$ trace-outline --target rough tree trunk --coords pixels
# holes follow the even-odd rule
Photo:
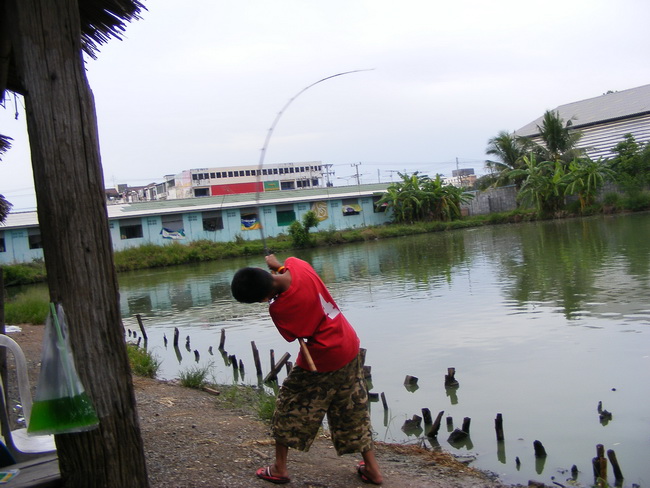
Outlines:
[[[86,433],[56,435],[61,471],[66,487],[148,487],[145,460],[118,301],[118,290],[107,217],[94,102],[85,74],[81,52],[79,10],[80,0],[5,0],[12,18],[11,35],[19,78],[24,90],[29,136],[40,226],[51,300],[63,305],[67,318],[72,349],[81,381],[93,402],[100,420],[100,428]]]

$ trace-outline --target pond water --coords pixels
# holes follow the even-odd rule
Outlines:
[[[579,469],[577,481],[584,487],[593,484],[592,460],[598,443],[615,452],[626,480],[620,486],[650,486],[650,392],[650,213],[477,228],[300,252],[295,255],[311,262],[360,336],[372,374],[371,392],[385,394],[388,411],[378,402],[371,404],[373,425],[379,441],[432,444],[421,430],[403,432],[404,422],[428,408],[434,416],[445,411],[436,443],[454,454],[476,458],[471,465],[497,473],[504,482],[527,484],[528,479],[565,484],[573,464]],[[230,298],[230,277],[241,265],[265,266],[262,256],[159,270],[148,270],[120,275],[121,311],[132,342],[140,333],[135,314],[142,317],[148,337],[147,348],[162,361],[159,377],[169,379],[196,367],[210,367],[212,380],[222,383],[258,384],[250,341],[255,341],[267,374],[271,349],[277,359],[287,351],[296,359],[298,344],[285,342],[275,330],[264,304],[242,305]],[[471,418],[470,438],[461,443],[448,443],[449,431],[461,426],[464,418]],[[226,352],[244,363],[244,373],[234,373],[217,349],[224,329]],[[455,367],[458,389],[445,389],[444,377],[449,367]],[[497,443],[493,421],[502,413],[505,442]],[[547,458],[535,458],[533,444],[537,440],[543,444]],[[419,378],[416,388],[403,386],[406,374]],[[171,346],[175,327],[180,335],[178,352]],[[610,420],[599,418],[599,406],[613,415]],[[609,482],[615,484],[610,466]]]

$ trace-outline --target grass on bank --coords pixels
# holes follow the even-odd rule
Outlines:
[[[144,377],[155,378],[162,362],[150,352],[136,345],[137,344],[127,343],[127,353],[133,374]]]

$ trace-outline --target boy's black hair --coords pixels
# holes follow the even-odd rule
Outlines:
[[[260,268],[246,267],[237,271],[234,276],[231,283],[231,292],[233,296],[237,301],[245,303],[255,303],[260,302],[267,298],[272,294],[273,286],[273,278],[270,273]]]

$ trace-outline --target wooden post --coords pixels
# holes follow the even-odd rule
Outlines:
[[[289,353],[285,353],[278,362],[267,375],[264,379],[264,383],[272,380],[277,379],[277,374],[282,368],[291,356]]]
[[[469,435],[470,433],[470,428],[471,418],[467,417],[465,417],[463,421],[462,427],[461,430]]]
[[[604,447],[601,443],[596,446],[597,455],[592,461],[593,465],[594,477],[597,481],[598,479],[607,480],[607,458],[605,458]]]
[[[191,350],[190,340],[190,336],[188,335],[186,338],[186,348],[189,353]]]
[[[447,369],[447,375],[445,375],[445,387],[448,388],[454,388],[459,386],[458,382],[455,378],[455,368],[451,367]]]
[[[437,416],[428,434],[426,434],[430,437],[437,437],[438,432],[441,424],[441,420],[444,413],[444,411],[440,411]]]
[[[495,423],[496,437],[498,441],[504,441],[503,422],[502,414],[498,412],[495,421]]]
[[[173,344],[175,348],[178,348],[179,332],[178,328],[175,327],[174,330],[174,335]]]
[[[451,432],[453,429],[453,417],[451,416],[447,416],[446,419],[446,423],[448,431]]]
[[[386,397],[384,392],[381,392],[380,396],[382,401],[383,407],[385,411],[388,411],[388,407]]]
[[[431,425],[433,421],[432,420],[431,411],[427,408],[423,408],[421,409],[422,413],[422,416],[424,420],[425,425]]]
[[[164,347],[165,346],[166,348],[168,344],[168,340],[165,333],[163,336]]]
[[[147,336],[143,323],[142,319],[140,314],[137,314],[135,315],[139,325],[141,331],[144,338],[145,342],[148,340]]]
[[[275,362],[275,357],[274,350],[272,349],[270,349],[270,369],[273,370],[274,370],[276,365]]]
[[[256,372],[258,376],[262,376],[262,368],[259,355],[259,352],[254,341],[251,341],[251,343],[253,354],[256,370]]]
[[[200,359],[200,355],[198,350],[194,350],[195,361],[198,363]]]
[[[418,381],[418,377],[413,376],[409,375],[406,375],[404,382],[404,385],[416,385]]]
[[[612,466],[612,467],[616,481],[622,481],[624,478],[618,462],[616,456],[615,452],[610,448],[607,452],[607,456]]]
[[[244,365],[242,360],[240,358],[239,361],[239,369],[242,374],[244,373]]]
[[[219,350],[224,350],[225,346],[225,329],[222,329],[221,332],[220,342],[219,346]]]
[[[539,440],[535,440],[533,444],[535,455],[535,457],[539,458],[548,456],[547,455],[547,454],[544,447],[540,441]]]

